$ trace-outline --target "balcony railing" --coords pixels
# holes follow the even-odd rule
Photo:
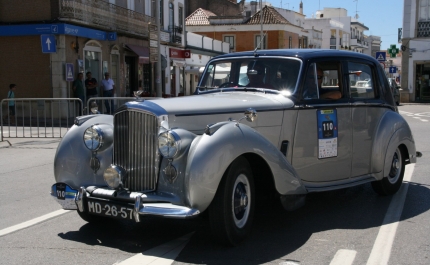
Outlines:
[[[62,21],[71,21],[77,24],[93,26],[105,30],[134,35],[142,37],[149,37],[148,26],[148,22],[155,23],[155,18],[112,4],[106,1],[98,0],[60,0],[60,6],[59,19]]]
[[[182,31],[183,31],[182,27],[176,26],[169,26],[168,29],[170,33],[170,38],[172,43],[181,43],[182,41]]]
[[[423,22],[418,22],[417,33],[417,37],[430,37],[430,21],[427,21]]]

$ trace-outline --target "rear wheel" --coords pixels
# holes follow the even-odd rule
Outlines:
[[[393,155],[389,174],[381,180],[372,182],[372,187],[377,194],[384,195],[391,195],[395,193],[399,190],[402,183],[404,174],[405,166],[404,160],[400,149],[398,147]]]
[[[255,204],[254,184],[252,172],[248,161],[244,158],[238,158],[229,167],[223,177],[213,201],[209,209],[210,221],[211,228],[214,236],[217,240],[226,245],[233,246],[237,245],[249,235],[252,223]]]

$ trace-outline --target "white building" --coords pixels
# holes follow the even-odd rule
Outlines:
[[[413,101],[422,102],[430,102],[430,0],[404,0],[403,12],[402,45],[401,47],[403,52],[402,61],[402,70],[401,87],[403,88],[401,101],[405,102]]]

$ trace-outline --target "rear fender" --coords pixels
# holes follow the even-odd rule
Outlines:
[[[409,126],[402,116],[396,112],[387,112],[381,119],[378,129],[375,136],[372,153],[372,166],[371,171],[378,180],[379,180],[388,175],[393,155],[397,147],[403,145],[406,147],[408,155],[405,159],[409,160],[410,163],[416,163],[416,153],[415,144],[412,133]]]
[[[197,137],[191,145],[188,156],[185,174],[185,189],[187,192],[187,200],[191,207],[204,211],[209,205],[214,197],[224,173],[232,162],[238,157],[244,154],[252,153],[257,155],[264,159],[272,172],[276,190],[282,195],[306,194],[306,190],[292,167],[281,152],[270,142],[255,130],[246,125],[234,122],[228,122],[222,124],[215,132]],[[256,177],[270,177],[268,176],[253,176]]]

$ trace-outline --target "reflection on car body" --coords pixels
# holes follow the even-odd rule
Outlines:
[[[370,182],[377,194],[388,195],[396,193],[402,183],[406,163],[415,163],[420,154],[416,150],[413,136],[407,123],[398,112],[384,71],[376,60],[366,55],[343,51],[291,49],[287,50],[266,50],[228,54],[213,58],[206,66],[194,96],[176,98],[132,101],[117,109],[113,116],[99,115],[78,119],[59,144],[54,163],[55,183],[51,188],[51,195],[66,209],[74,209],[87,222],[98,222],[107,217],[139,221],[147,215],[179,219],[195,217],[207,211],[214,237],[228,245],[236,245],[249,235],[258,198],[276,195],[286,210],[293,210],[304,205],[307,193],[345,188]],[[249,85],[251,75],[260,78],[259,85]]]

